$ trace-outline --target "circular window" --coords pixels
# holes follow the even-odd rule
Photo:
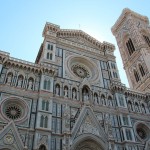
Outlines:
[[[13,104],[11,105],[6,106],[5,111],[5,113],[8,118],[13,120],[18,119],[21,117],[22,113],[21,107],[19,105]]]
[[[147,139],[150,135],[150,131],[148,127],[144,124],[143,123],[139,123],[136,127],[136,132],[138,136],[141,140],[147,140]]]
[[[87,79],[91,82],[89,83],[95,84],[96,82],[96,84],[100,81],[100,77],[99,64],[93,60],[88,58],[84,56],[76,55],[71,55],[67,57],[65,63],[65,70],[66,76],[70,78],[74,78],[76,80],[81,80],[85,78],[89,78]]]
[[[137,129],[137,133],[141,139],[145,139],[146,138],[146,134],[145,130],[144,130],[140,128],[141,129]]]
[[[28,107],[24,101],[20,99],[15,97],[10,97],[12,98],[6,99],[4,100],[1,105],[1,113],[3,117],[7,120],[12,120],[19,121],[25,119],[25,118],[27,115],[28,111]]]
[[[71,69],[72,69],[73,73],[77,76],[81,78],[87,78],[85,77],[89,78],[90,76],[88,69],[82,65],[78,64],[74,65],[73,65]]]

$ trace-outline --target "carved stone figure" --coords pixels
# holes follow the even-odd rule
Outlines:
[[[68,97],[68,90],[65,86],[64,91],[64,96],[67,97]]]
[[[89,100],[89,96],[85,89],[84,88],[83,95],[83,101],[86,102]]]
[[[56,87],[56,95],[60,95],[59,94],[60,89],[58,85]]]
[[[11,83],[12,77],[12,75],[8,75],[7,82],[8,84]]]
[[[31,79],[29,82],[28,89],[31,90],[33,85],[33,83]]]
[[[77,91],[73,90],[72,95],[73,95],[73,99],[76,99],[76,92]]]
[[[21,77],[18,79],[18,82],[17,87],[21,87],[23,81]]]
[[[98,104],[98,98],[95,94],[94,97],[94,104]]]

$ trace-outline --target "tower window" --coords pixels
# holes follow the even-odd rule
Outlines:
[[[50,90],[51,84],[51,83],[50,79],[44,79],[44,82],[43,89],[48,90]]]
[[[50,55],[50,60],[52,60],[52,52]]]
[[[127,48],[130,55],[132,55],[132,54],[135,50],[135,48],[131,39],[129,37],[129,39],[126,43]]]
[[[139,65],[139,69],[142,76],[142,78],[145,74],[145,73],[144,69],[142,65]]]
[[[137,83],[139,80],[140,80],[138,72],[134,70],[134,75]]]
[[[48,51],[49,50],[53,50],[53,45],[49,44],[47,46]]]
[[[148,45],[150,48],[150,40],[148,36],[143,35],[145,41]]]

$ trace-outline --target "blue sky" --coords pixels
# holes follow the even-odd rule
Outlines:
[[[43,41],[42,34],[43,29],[46,22],[50,22],[59,25],[64,29],[80,29],[86,32],[97,39],[102,42],[105,41],[115,44],[116,48],[115,54],[122,82],[128,86],[128,84],[125,73],[123,70],[123,68],[118,48],[114,37],[111,32],[111,28],[121,13],[123,9],[127,7],[143,15],[150,17],[150,0],[4,0],[0,2],[0,50],[9,52],[12,57],[14,57],[29,61],[34,62],[39,49],[40,45]]]

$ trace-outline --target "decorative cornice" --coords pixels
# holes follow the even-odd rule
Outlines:
[[[126,8],[124,9],[123,9],[122,13],[116,22],[111,29],[112,33],[115,35],[117,30],[128,16],[134,16],[134,17],[139,19],[143,21],[148,24],[149,24],[149,21],[147,17],[139,14],[127,8]]]
[[[53,66],[49,64],[37,64],[27,61],[19,59],[12,57],[10,57],[10,54],[2,51],[0,51],[0,60],[4,60],[2,62],[2,64],[18,68],[18,69],[22,69],[31,72],[29,71],[36,73],[47,73],[52,75],[52,76],[56,74],[57,70],[56,72],[57,69]]]
[[[127,88],[125,92],[126,97],[127,96],[134,97],[142,99],[146,99],[146,94],[143,92],[138,91],[131,89]]]

